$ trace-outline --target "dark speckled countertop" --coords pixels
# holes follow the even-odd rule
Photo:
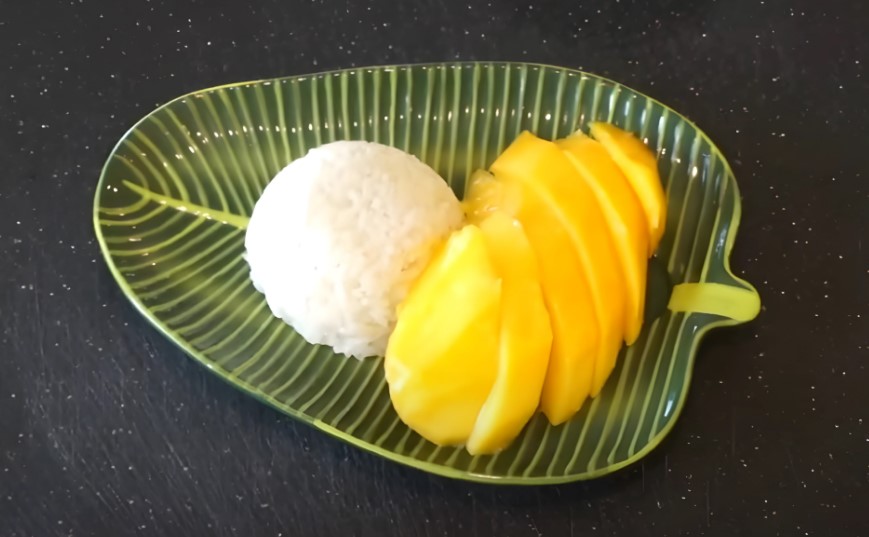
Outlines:
[[[869,536],[869,243],[869,4],[860,0],[538,1],[449,2],[149,0],[3,0],[0,4],[0,446],[0,536],[296,536],[319,535],[678,536]],[[756,322],[710,335],[701,348],[686,409],[669,438],[640,464],[594,482],[542,488],[498,488],[431,477],[348,447],[235,392],[164,340],[127,303],[101,260],[90,221],[93,193],[100,167],[116,140],[141,116],[180,93],[223,83],[351,66],[454,59],[525,60],[577,67],[613,78],[664,101],[696,121],[729,156],[744,196],[744,215],[732,262],[737,273],[758,285],[765,307]]]

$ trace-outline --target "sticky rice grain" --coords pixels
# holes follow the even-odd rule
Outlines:
[[[287,166],[269,183],[254,209],[245,238],[246,256],[255,288],[264,294],[272,313],[289,324],[309,342],[330,345],[335,351],[359,358],[383,354],[396,320],[396,308],[429,259],[435,246],[462,223],[462,209],[452,190],[436,172],[411,155],[394,148],[375,143],[343,141],[323,145]]]

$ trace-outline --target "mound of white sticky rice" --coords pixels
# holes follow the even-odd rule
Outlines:
[[[289,164],[270,182],[255,206],[245,237],[246,256],[253,285],[264,294],[272,313],[289,324],[309,342],[332,346],[335,351],[359,358],[383,354],[396,320],[396,309],[412,283],[426,265],[436,244],[460,225],[463,217],[460,203],[443,179],[433,169],[401,150],[375,143],[343,141],[323,145]]]

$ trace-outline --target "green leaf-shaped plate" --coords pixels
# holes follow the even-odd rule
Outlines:
[[[760,309],[756,290],[730,273],[728,259],[740,216],[740,201],[734,176],[721,153],[697,127],[661,103],[609,80],[564,68],[516,63],[461,63],[363,68],[223,86],[182,96],[148,114],[122,138],[106,163],[95,195],[95,231],[111,272],[129,299],[166,336],[226,381],[282,411],[350,443],[396,461],[444,476],[498,483],[541,484],[592,478],[619,469],[647,454],[670,430],[684,403],[699,340],[710,328],[747,321]],[[650,270],[650,318],[636,344],[625,350],[603,392],[566,424],[553,428],[539,414],[507,450],[495,456],[470,456],[464,449],[436,447],[402,425],[391,406],[379,359],[358,361],[333,354],[329,348],[310,345],[271,314],[264,299],[251,285],[243,256],[244,226],[261,191],[279,170],[314,146],[340,139],[364,139],[392,145],[418,156],[445,177],[460,196],[469,171],[489,165],[523,128],[550,139],[568,134],[594,120],[610,121],[643,137],[657,152],[670,207],[667,231]]]

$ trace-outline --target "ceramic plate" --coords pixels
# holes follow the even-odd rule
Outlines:
[[[556,483],[598,477],[634,462],[654,448],[671,429],[685,402],[698,343],[710,328],[748,321],[760,310],[757,291],[729,271],[728,258],[740,218],[740,200],[734,176],[722,154],[696,126],[663,104],[612,81],[570,69],[518,63],[460,63],[362,68],[221,86],[185,95],[155,110],[135,125],[117,144],[99,178],[94,207],[95,231],[110,270],[129,299],[158,330],[224,380],[277,409],[342,440],[385,457],[436,474],[478,481],[520,484]],[[263,297],[252,286],[242,254],[246,220],[265,185],[284,166],[320,144],[343,139],[373,140],[406,150],[435,168],[460,196],[469,172],[488,165],[524,128],[550,140],[570,133],[596,119],[612,122],[637,134],[656,150],[669,204],[667,231],[650,268],[649,317],[636,344],[624,350],[603,392],[567,423],[553,428],[538,414],[508,449],[495,456],[471,456],[462,448],[436,447],[402,425],[391,405],[380,359],[358,361],[333,354],[329,348],[310,345],[271,314]]]

